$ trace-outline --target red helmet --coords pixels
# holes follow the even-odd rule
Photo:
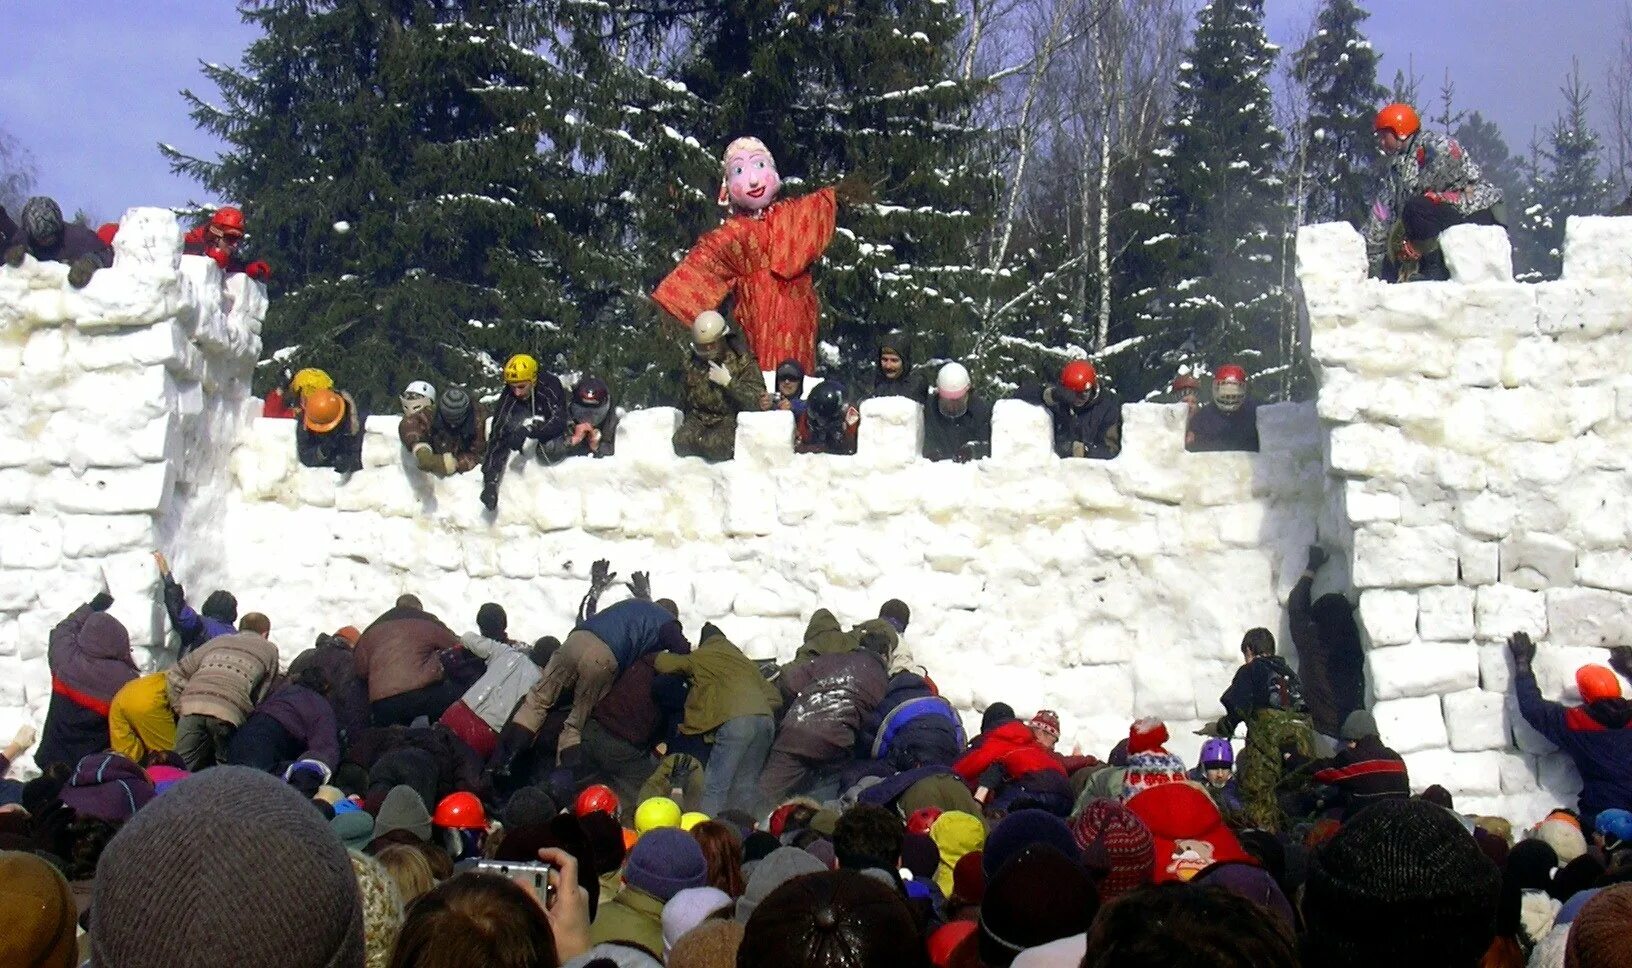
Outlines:
[[[111,222],[102,224],[97,230],[97,235],[105,245],[112,246],[119,228],[119,224]]]
[[[576,799],[573,811],[577,817],[582,818],[597,812],[602,812],[616,818],[621,808],[621,804],[615,792],[607,786],[598,784],[585,788]]]
[[[1066,389],[1076,393],[1082,393],[1087,392],[1089,388],[1097,384],[1097,373],[1092,363],[1086,360],[1075,360],[1066,364],[1060,375],[1060,383]]]
[[[1377,113],[1374,123],[1375,132],[1390,131],[1397,137],[1401,139],[1409,138],[1421,128],[1421,122],[1417,113],[1409,104],[1395,103],[1386,106]]]
[[[1213,377],[1215,383],[1222,382],[1236,382],[1243,383],[1247,382],[1247,374],[1241,366],[1234,364],[1225,364],[1216,370]]]
[[[217,210],[211,218],[210,226],[223,235],[240,236],[244,235],[244,216],[239,208],[228,206]]]
[[[1234,364],[1225,364],[1214,372],[1212,390],[1214,403],[1221,412],[1232,413],[1242,409],[1247,398],[1247,378],[1244,368]]]
[[[473,793],[461,791],[450,794],[439,802],[432,817],[433,825],[447,829],[474,830],[484,830],[488,824],[483,805]]]

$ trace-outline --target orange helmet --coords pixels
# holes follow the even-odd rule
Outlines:
[[[488,824],[483,806],[478,798],[470,792],[460,791],[449,794],[438,803],[432,818],[433,825],[447,829],[474,830],[484,830]]]
[[[1060,375],[1060,383],[1066,389],[1076,393],[1086,392],[1089,388],[1097,383],[1097,373],[1092,363],[1086,360],[1075,360],[1066,364]]]
[[[319,389],[306,394],[303,402],[304,426],[313,433],[326,433],[336,428],[345,416],[345,403],[340,394],[331,389]]]
[[[574,813],[577,817],[582,818],[596,812],[603,812],[617,818],[621,805],[619,799],[613,790],[604,785],[597,784],[585,788],[577,797],[574,807]]]
[[[1600,700],[1618,698],[1622,696],[1621,684],[1612,670],[1602,665],[1590,664],[1577,669],[1575,675],[1577,687],[1583,701],[1589,704]]]
[[[1390,131],[1401,139],[1409,138],[1420,130],[1421,124],[1418,114],[1409,104],[1395,103],[1382,108],[1375,117],[1374,126],[1375,132]]]
[[[219,209],[211,216],[210,227],[225,236],[242,236],[244,232],[244,217],[242,211],[235,207],[227,206]]]

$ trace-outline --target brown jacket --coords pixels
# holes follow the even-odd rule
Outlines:
[[[364,631],[352,650],[356,676],[367,681],[369,702],[376,702],[435,684],[443,680],[445,672],[438,654],[459,645],[458,637],[431,614],[415,609],[397,607],[386,612]]]
[[[166,691],[170,706],[177,716],[206,715],[240,726],[263,697],[279,670],[278,648],[266,639],[254,633],[240,632],[213,638],[183,658],[167,672]]]
[[[456,473],[465,473],[479,466],[487,449],[487,410],[479,403],[473,403],[473,428],[468,435],[462,434],[436,417],[436,407],[422,409],[403,417],[399,424],[399,438],[404,447],[411,452],[418,443],[428,443],[436,454],[452,454],[456,460]]]

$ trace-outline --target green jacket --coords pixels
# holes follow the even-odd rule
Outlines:
[[[796,653],[794,663],[802,662],[821,655],[854,651],[859,646],[859,636],[851,636],[842,630],[835,616],[828,609],[820,608],[812,616],[805,631],[804,643]]]
[[[762,398],[767,392],[763,376],[754,357],[728,350],[717,361],[728,369],[732,377],[729,387],[721,387],[708,379],[709,362],[692,353],[684,369],[683,411],[686,420],[709,426],[725,423],[735,424],[737,412],[762,410]]]
[[[611,901],[599,904],[596,917],[591,927],[590,944],[617,943],[638,945],[660,959],[663,953],[663,937],[661,920],[664,902],[648,892],[626,884]]]
[[[680,674],[692,680],[679,732],[690,735],[708,734],[728,720],[744,716],[771,715],[783,704],[780,691],[762,676],[757,665],[722,634],[716,633],[705,639],[689,656],[663,652],[656,655],[656,669],[661,674]]]

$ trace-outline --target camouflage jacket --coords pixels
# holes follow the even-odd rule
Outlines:
[[[1424,130],[1412,136],[1401,151],[1389,159],[1387,183],[1372,207],[1365,235],[1373,269],[1379,267],[1386,252],[1390,232],[1409,199],[1422,194],[1451,205],[1465,215],[1488,209],[1503,200],[1501,190],[1484,178],[1480,170],[1456,140],[1442,133]]]
[[[728,421],[734,423],[737,412],[761,410],[766,388],[763,375],[752,355],[727,350],[718,361],[730,371],[733,379],[728,387],[721,387],[708,379],[709,363],[694,353],[690,355],[684,374],[683,407],[687,420],[695,420],[708,427]]]

